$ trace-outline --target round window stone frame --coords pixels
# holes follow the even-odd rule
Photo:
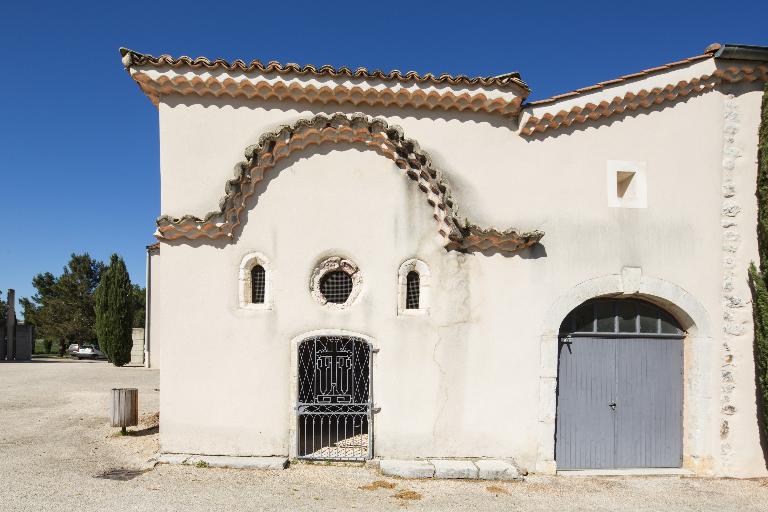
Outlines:
[[[348,259],[335,256],[326,259],[319,263],[313,271],[310,281],[310,291],[313,299],[321,305],[330,309],[341,310],[345,309],[351,306],[361,292],[363,280],[359,267],[355,263]],[[344,303],[337,303],[329,302],[322,293],[320,287],[320,282],[325,275],[334,271],[342,271],[349,275],[352,280],[352,290]]]

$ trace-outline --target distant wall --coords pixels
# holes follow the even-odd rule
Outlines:
[[[132,328],[132,338],[133,344],[132,346],[130,364],[133,365],[144,365],[144,350],[145,332],[144,328]]]
[[[15,360],[19,361],[26,360],[30,360],[33,351],[35,335],[35,328],[33,325],[25,324],[17,324],[15,330],[15,345],[16,349],[15,356]]]

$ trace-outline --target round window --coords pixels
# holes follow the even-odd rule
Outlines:
[[[343,309],[351,304],[359,292],[362,284],[362,279],[358,267],[351,261],[337,257],[332,257],[323,261],[315,268],[310,285],[312,296],[321,304],[337,309]]]
[[[329,303],[342,304],[346,302],[352,292],[353,284],[351,276],[342,270],[329,272],[322,277],[320,281],[320,291]]]

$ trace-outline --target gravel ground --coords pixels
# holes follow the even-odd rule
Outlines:
[[[295,464],[283,472],[202,468],[163,465],[145,471],[147,461],[157,450],[156,412],[158,405],[158,372],[139,368],[114,368],[103,362],[39,360],[28,363],[0,363],[0,511],[101,511],[338,510],[493,510],[686,511],[768,511],[768,480],[745,480],[654,477],[573,478],[529,476],[524,483],[508,483],[385,479],[368,467]],[[134,436],[121,437],[106,425],[109,393],[111,387],[138,387],[142,422]]]

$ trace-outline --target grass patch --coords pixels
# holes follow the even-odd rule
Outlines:
[[[203,460],[200,460],[195,463],[195,467],[198,468],[207,468],[209,467],[209,463]]]
[[[402,500],[420,500],[424,497],[419,493],[412,490],[403,490],[393,495],[393,497]]]
[[[396,484],[383,480],[375,480],[371,484],[360,486],[359,489],[364,490],[371,491],[379,489],[394,489],[396,486]]]

